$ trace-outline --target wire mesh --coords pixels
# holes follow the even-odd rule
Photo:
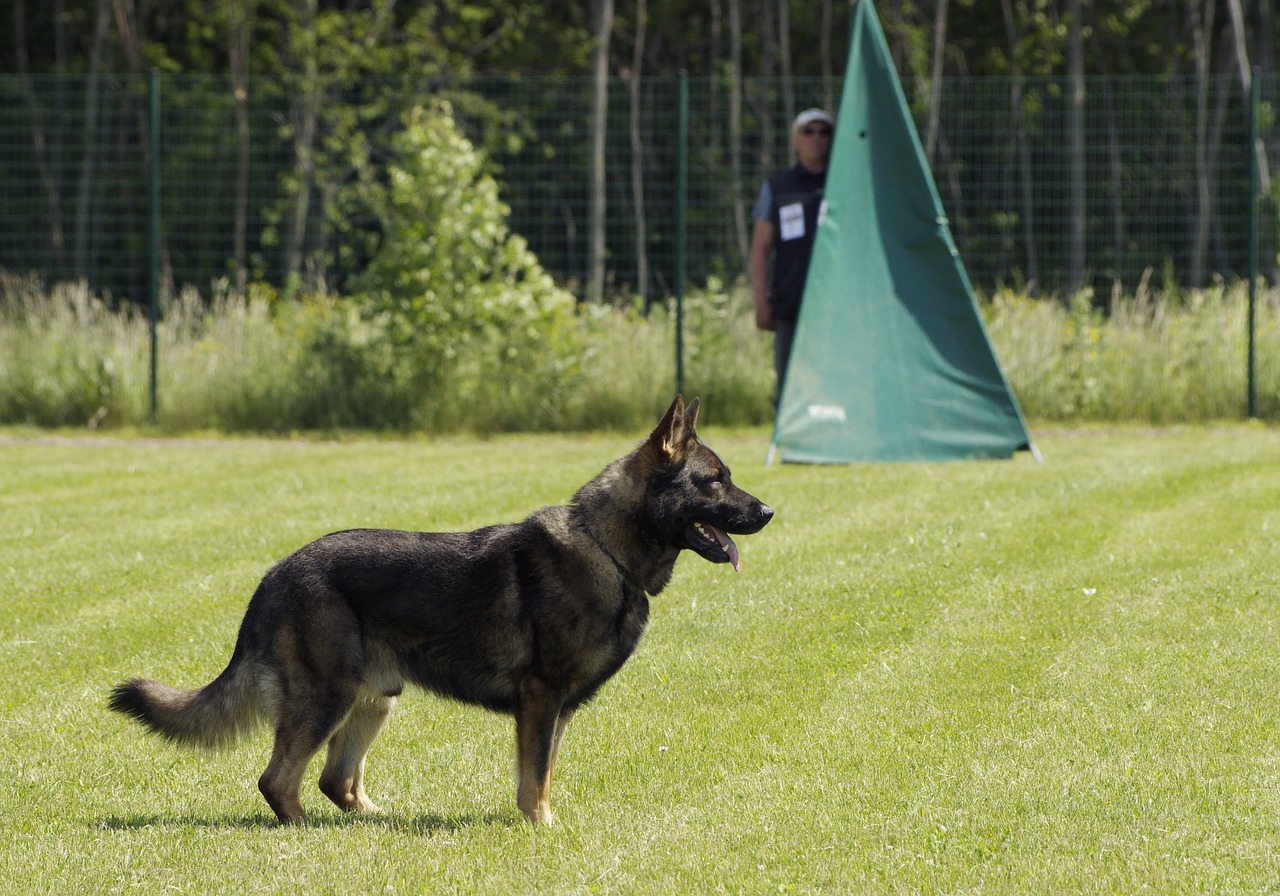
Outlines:
[[[378,246],[378,223],[358,201],[360,182],[384,176],[390,138],[406,108],[435,96],[448,98],[463,132],[484,151],[510,210],[509,222],[559,281],[582,293],[591,275],[591,82],[585,78],[514,78],[306,84],[296,79],[252,78],[240,91],[228,78],[166,75],[159,78],[163,276],[168,287],[261,281],[279,288],[305,281],[342,292]],[[1145,275],[1165,286],[1197,287],[1248,273],[1249,109],[1238,78],[1087,78],[1081,104],[1083,153],[1072,154],[1072,91],[1065,79],[956,78],[941,84],[937,130],[928,131],[927,97],[905,84],[962,260],[980,291],[1006,284],[1052,294],[1078,285],[1133,290]],[[0,76],[0,269],[56,280],[79,279],[119,300],[146,301],[148,272],[147,77]],[[839,79],[749,79],[690,78],[687,271],[693,285],[743,276],[753,197],[763,176],[790,163],[787,122],[799,108],[838,105]],[[678,78],[611,79],[604,156],[604,278],[607,293],[659,299],[674,293]],[[1274,110],[1280,78],[1262,79],[1264,160],[1269,174],[1280,168]],[[1277,267],[1276,187],[1263,198],[1262,259],[1269,278]]]

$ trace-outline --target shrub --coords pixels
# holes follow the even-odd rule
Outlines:
[[[396,351],[412,358],[412,387],[422,398],[412,409],[413,422],[430,429],[452,428],[469,423],[488,429],[531,429],[552,425],[580,372],[575,362],[580,353],[572,295],[556,286],[522,238],[508,230],[509,208],[500,201],[496,181],[485,173],[482,156],[455,127],[447,102],[410,111],[392,144],[394,158],[385,185],[370,188],[371,203],[382,223],[382,243],[355,287],[364,300],[367,318],[379,326]],[[452,416],[459,404],[432,400],[444,390],[465,395],[463,419]]]

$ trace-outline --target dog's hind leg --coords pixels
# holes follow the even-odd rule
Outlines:
[[[323,793],[344,811],[359,810],[369,812],[382,812],[371,800],[364,789],[364,772],[368,750],[396,705],[396,696],[362,697],[330,740],[326,764],[320,778],[319,786]]]
[[[521,683],[519,704],[516,715],[517,753],[517,803],[522,813],[531,821],[538,824],[550,824],[554,819],[549,804],[551,776],[557,752],[568,721],[567,715],[562,722],[564,697],[560,692],[535,678],[529,678]]]
[[[268,765],[259,780],[259,789],[281,822],[301,821],[306,819],[300,796],[302,780],[310,760],[344,723],[352,711],[359,693],[358,679],[336,675],[326,680],[323,675],[286,682],[279,699],[273,752]]]
[[[313,730],[308,730],[307,719],[282,719],[277,729],[272,755],[268,765],[258,781],[259,790],[282,823],[302,821],[307,818],[301,802],[301,784],[308,762],[318,752],[324,741],[324,735],[316,736]]]

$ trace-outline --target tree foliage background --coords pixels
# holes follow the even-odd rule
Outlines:
[[[594,49],[604,40],[610,73],[669,74],[682,68],[692,75],[720,74],[821,76],[839,74],[847,47],[849,5],[839,0],[711,0],[702,4],[673,0],[593,0],[588,4],[446,0],[57,0],[5,0],[0,5],[0,71],[18,73],[140,72],[152,67],[171,73],[248,75],[329,74],[369,75],[590,74]],[[1277,12],[1266,0],[901,0],[879,3],[877,9],[904,79],[959,75],[1065,74],[1077,40],[1084,74],[1130,75],[1233,71],[1245,57],[1264,71],[1273,71],[1277,45]]]

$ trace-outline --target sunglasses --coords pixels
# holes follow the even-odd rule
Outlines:
[[[820,128],[806,127],[801,129],[801,133],[807,136],[820,135],[818,136],[832,137],[833,131],[828,128]]]

